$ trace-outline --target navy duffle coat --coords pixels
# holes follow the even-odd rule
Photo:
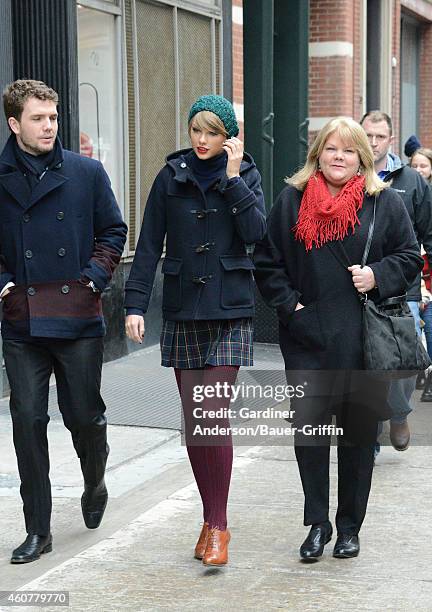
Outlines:
[[[245,153],[240,170],[240,179],[230,184],[225,175],[204,193],[200,187],[191,169],[192,149],[177,152],[169,156],[166,164],[155,179],[147,203],[143,222],[134,260],[126,287],[125,307],[135,312],[146,313],[148,306],[157,264],[161,256],[166,236],[166,253],[162,267],[164,277],[162,306],[164,319],[177,321],[194,320],[215,320],[251,317],[254,313],[253,263],[247,252],[246,245],[253,244],[264,236],[266,224],[264,203],[260,175],[251,156]]]

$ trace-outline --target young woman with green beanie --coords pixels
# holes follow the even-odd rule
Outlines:
[[[193,391],[199,381],[200,388],[216,388],[220,385],[235,383],[239,366],[252,366],[254,301],[253,264],[246,247],[263,238],[265,231],[265,211],[260,176],[251,156],[244,152],[232,103],[221,96],[205,95],[194,102],[189,113],[188,126],[191,148],[172,153],[156,178],[149,196],[134,260],[126,287],[126,330],[128,337],[140,343],[144,335],[144,315],[147,310],[157,265],[166,239],[166,253],[162,267],[164,278],[163,303],[163,326],[161,336],[162,365],[174,368],[183,408],[187,450],[202,501],[204,522],[195,550],[195,557],[202,560],[205,565],[223,565],[227,563],[230,535],[227,525],[226,511],[233,457],[231,434],[221,435],[211,439],[194,436],[195,425],[208,425],[209,421],[198,418],[193,407],[199,406],[199,415],[207,415],[220,431],[228,426],[229,393],[221,397],[204,397],[197,405]],[[221,418],[211,419],[211,413],[223,414]]]

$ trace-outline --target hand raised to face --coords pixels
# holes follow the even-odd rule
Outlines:
[[[239,138],[233,137],[226,140],[223,144],[223,148],[226,152],[228,156],[227,166],[226,173],[229,178],[240,175],[240,165],[243,158],[244,148],[243,142]]]

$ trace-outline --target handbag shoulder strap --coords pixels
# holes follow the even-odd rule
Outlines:
[[[361,260],[361,267],[364,267],[366,264],[370,249],[373,237],[375,223],[376,207],[376,200],[377,196],[375,196],[372,215],[369,225],[367,239],[364,251]],[[335,247],[336,245],[329,244],[331,250],[333,254],[340,264],[345,268],[352,265],[351,261],[341,241],[338,241],[337,246],[344,257],[347,263],[342,262],[337,251]]]
[[[361,267],[365,266],[368,258],[371,245],[373,237],[375,223],[376,209],[376,200],[377,196],[375,196],[372,215],[371,220],[369,225],[367,241],[365,247],[361,261]]]
[[[368,258],[373,237],[375,223],[376,209],[376,202],[377,196],[375,196],[372,215],[369,225],[367,239],[361,262],[361,267],[365,266]],[[401,304],[406,303],[407,293],[399,296],[395,296],[379,303],[383,306],[401,306]],[[341,241],[338,245],[350,266],[351,263],[344,247]],[[367,293],[365,294],[358,292],[357,293],[360,300],[364,305],[368,300]],[[333,254],[345,270],[346,267],[339,257],[337,253],[331,248]]]

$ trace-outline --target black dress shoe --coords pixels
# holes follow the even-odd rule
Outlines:
[[[313,562],[318,560],[322,556],[325,544],[326,544],[331,540],[332,534],[332,527],[330,522],[312,525],[312,526],[307,537],[300,548],[300,556],[303,561]]]
[[[93,487],[85,484],[85,489],[81,499],[81,504],[82,512],[85,524],[89,529],[96,529],[100,524],[104,514],[108,499],[108,493],[103,478],[97,487]]]
[[[11,559],[11,564],[17,564],[28,563],[39,559],[41,554],[47,553],[52,551],[52,535],[45,536],[41,536],[34,534],[29,534],[24,542],[17,548],[13,551]]]
[[[432,389],[428,389],[424,391],[423,392],[420,399],[421,402],[432,402]]]
[[[339,534],[336,541],[333,553],[333,557],[338,558],[348,558],[357,557],[359,553],[360,549],[359,539],[358,535],[343,534]]]
[[[408,449],[410,441],[410,432],[409,425],[407,419],[402,423],[396,423],[390,420],[390,440],[395,450],[399,451],[403,451]]]
[[[420,401],[423,402],[432,402],[432,372],[429,372],[426,381],[422,395]]]
[[[424,389],[426,381],[426,376],[425,372],[422,371],[418,373],[416,380],[416,388],[417,390],[421,390]]]

